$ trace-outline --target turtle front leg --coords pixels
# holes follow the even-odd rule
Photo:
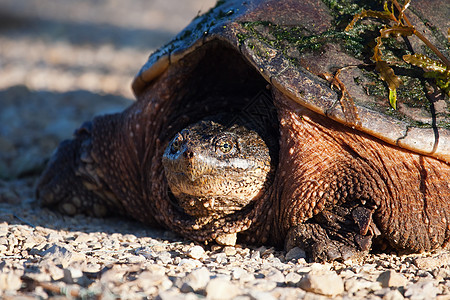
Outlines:
[[[80,127],[75,133],[75,138],[71,140],[67,140],[62,142],[48,164],[46,169],[43,173],[37,187],[37,199],[45,206],[56,207],[61,212],[70,215],[81,214],[85,214],[98,217],[104,217],[120,210],[120,205],[113,194],[102,180],[100,167],[96,163],[95,157],[92,154],[92,138],[91,134],[92,122],[87,122]]]
[[[296,246],[304,250],[307,254],[309,260],[319,262],[325,261],[355,259],[359,258],[367,254],[371,247],[373,237],[380,233],[372,221],[372,210],[364,207],[357,207],[353,208],[345,207],[337,207],[333,211],[325,210],[316,215],[311,219],[290,229],[285,240],[286,249],[288,250]]]

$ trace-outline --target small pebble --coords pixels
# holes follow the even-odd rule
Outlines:
[[[282,272],[276,269],[272,269],[265,275],[265,279],[271,281],[281,283],[285,282],[285,277],[282,273]]]
[[[215,300],[222,300],[231,299],[238,295],[239,293],[239,289],[237,286],[226,280],[218,278],[214,279],[213,279],[207,284],[206,289],[206,294],[207,298]]]
[[[198,260],[190,259],[181,259],[179,263],[178,262],[178,266],[182,267],[186,269],[191,270],[193,269],[201,266],[201,264]]]
[[[245,285],[253,290],[265,291],[264,292],[270,291],[276,288],[277,284],[276,282],[263,279],[255,279],[251,281],[250,280],[247,284]]]
[[[181,291],[185,293],[190,292],[198,292],[205,289],[207,284],[210,280],[210,273],[207,268],[203,267],[192,271],[193,272],[189,273],[187,277],[183,279],[183,284],[181,288]]]
[[[22,279],[21,281],[20,275],[14,272],[10,272],[8,273],[0,273],[0,294],[1,296],[1,291],[10,292],[16,291],[20,289],[22,284]]]
[[[437,268],[437,267],[446,266],[450,265],[450,253],[442,253],[437,256],[433,257],[419,257],[414,260],[414,264],[419,268],[427,270],[431,270]]]
[[[384,295],[382,299],[385,300],[403,300],[404,298],[402,294],[401,294],[399,290],[391,290],[384,294]]]
[[[72,259],[73,251],[63,246],[54,245],[42,253],[43,259],[43,260],[47,260],[51,261],[56,264],[62,265],[63,268],[66,268],[71,261]]]
[[[297,286],[300,281],[302,277],[298,274],[294,272],[289,272],[285,277],[285,281],[288,286]]]
[[[332,297],[342,294],[344,291],[344,287],[343,280],[334,272],[326,272],[328,273],[316,274],[310,273],[303,277],[299,283],[299,287],[306,291]]]
[[[278,299],[274,297],[271,293],[259,291],[257,290],[252,290],[254,291],[250,291],[249,294],[251,298],[251,299],[258,300],[274,300]]]
[[[439,291],[438,290],[435,286],[433,281],[429,280],[421,280],[407,287],[404,293],[404,296],[409,298],[411,300],[416,300],[435,299]]]
[[[377,280],[381,283],[382,287],[397,287],[406,285],[407,281],[407,279],[402,275],[393,270],[389,270],[380,274],[380,275]]]
[[[223,252],[228,256],[232,256],[236,255],[237,251],[235,247],[230,246],[226,246],[225,248],[224,246]]]
[[[244,269],[237,267],[236,267],[232,269],[232,278],[237,280],[241,278],[242,277],[247,273]]]
[[[188,256],[194,259],[198,259],[202,258],[205,254],[205,249],[204,251],[203,247],[197,245],[190,248],[187,253]]]
[[[293,259],[298,260],[296,259],[306,258],[306,254],[304,250],[297,247],[295,247],[286,253],[285,259],[288,261]]]
[[[354,277],[349,279],[344,282],[344,289],[350,293],[354,293],[360,290],[376,291],[381,289],[382,288],[380,282],[375,282],[361,278]]]

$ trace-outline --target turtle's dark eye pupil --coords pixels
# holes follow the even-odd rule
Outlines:
[[[221,150],[224,152],[229,152],[231,150],[232,146],[233,145],[231,145],[227,142],[226,142],[222,145]]]
[[[226,139],[222,139],[221,141],[220,139],[216,146],[216,150],[217,148],[220,152],[225,153],[225,154],[230,152],[233,148],[233,142],[230,140]]]

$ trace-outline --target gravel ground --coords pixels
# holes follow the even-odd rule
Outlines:
[[[96,114],[120,111],[132,102],[130,82],[150,52],[167,41],[200,11],[205,11],[213,4],[212,0],[175,1],[115,0],[0,0],[0,273],[0,298],[103,298],[107,299],[124,298],[195,299],[200,298],[219,299],[325,299],[331,297],[346,299],[450,299],[450,251],[403,256],[383,254],[370,255],[361,262],[318,264],[306,263],[302,249],[295,248],[288,253],[270,248],[240,245],[236,247],[201,246],[185,240],[170,232],[148,228],[127,219],[98,219],[82,216],[70,218],[37,206],[34,200],[33,189],[38,175],[59,141],[69,137],[76,127]]]

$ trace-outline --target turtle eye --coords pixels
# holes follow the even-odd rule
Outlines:
[[[234,147],[234,143],[231,139],[227,138],[221,138],[223,139],[219,139],[216,143],[216,151],[220,151],[221,153],[226,154],[230,153],[233,149]]]
[[[183,138],[184,137],[180,134],[177,134],[177,135],[173,140],[170,147],[170,152],[173,154],[177,153],[180,149],[182,144]]]

